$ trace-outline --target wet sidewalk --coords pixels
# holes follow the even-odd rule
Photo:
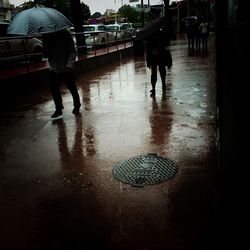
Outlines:
[[[1,107],[0,140],[1,145],[0,158],[1,162],[0,175],[0,248],[16,250],[97,250],[195,250],[212,249],[213,239],[215,186],[216,168],[215,131],[216,133],[215,52],[213,37],[210,37],[208,53],[194,51],[190,53],[185,39],[173,41],[170,48],[173,56],[173,68],[167,72],[167,92],[163,93],[158,79],[155,98],[150,98],[150,72],[143,57],[127,58],[81,75],[76,78],[82,103],[81,113],[75,117],[72,113],[72,99],[67,89],[62,85],[64,108],[63,119],[52,122],[49,118],[55,109],[47,86],[21,95]],[[179,168],[174,178],[162,183],[138,188],[118,181],[112,174],[113,166],[123,160],[136,156],[154,154],[174,160]]]

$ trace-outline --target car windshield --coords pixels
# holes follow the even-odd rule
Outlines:
[[[125,29],[129,29],[131,27],[127,24],[123,24],[125,25],[121,25],[121,28]]]
[[[95,27],[93,26],[85,26],[84,28],[84,32],[88,32],[95,31]]]
[[[117,31],[118,30],[118,26],[107,26],[108,30],[113,31]]]

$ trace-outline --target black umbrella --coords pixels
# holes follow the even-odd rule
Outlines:
[[[144,39],[151,35],[161,28],[164,23],[166,22],[166,18],[164,17],[160,17],[156,19],[150,20],[141,30],[137,32],[136,36],[138,37],[136,38]]]

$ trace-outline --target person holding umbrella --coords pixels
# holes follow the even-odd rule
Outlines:
[[[60,12],[55,9],[36,5],[35,7],[24,10],[17,14],[10,23],[8,27],[7,33],[13,35],[19,35],[28,36],[41,35],[43,40],[44,56],[48,58],[50,77],[50,87],[56,110],[51,117],[53,119],[57,119],[62,117],[63,104],[60,92],[60,83],[63,78],[73,97],[74,107],[72,113],[76,115],[79,111],[81,106],[79,95],[76,86],[73,70],[76,57],[76,51],[73,39],[67,29],[74,25]]]
[[[51,33],[43,34],[42,36],[44,52],[44,56],[48,58],[50,79],[50,88],[51,92],[55,105],[55,111],[50,118],[57,119],[62,117],[63,104],[61,95],[60,90],[60,86],[61,80],[64,80],[73,98],[74,107],[71,113],[75,114],[79,113],[81,105],[80,100],[75,81],[74,76],[73,70],[76,57],[76,51],[72,37],[70,33],[65,29],[60,31]]]
[[[160,78],[161,76],[162,88],[164,93],[166,89],[166,66],[171,69],[172,63],[172,57],[170,51],[168,47],[169,45],[169,41],[166,29],[164,26],[166,21],[165,17],[160,17],[160,12],[159,8],[151,7],[149,12],[151,20],[142,30],[138,32],[137,37],[146,40],[146,57],[147,67],[151,69],[151,81],[152,89],[150,90],[151,96],[155,96],[155,88],[157,80],[157,68],[159,68]]]

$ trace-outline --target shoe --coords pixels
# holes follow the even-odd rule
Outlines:
[[[152,97],[155,96],[155,89],[151,89],[150,92],[151,92],[150,96]]]
[[[80,107],[74,107],[72,111],[73,114],[75,114],[79,113]]]
[[[51,114],[51,119],[58,119],[62,118],[62,111],[60,110],[56,110],[52,116]]]

